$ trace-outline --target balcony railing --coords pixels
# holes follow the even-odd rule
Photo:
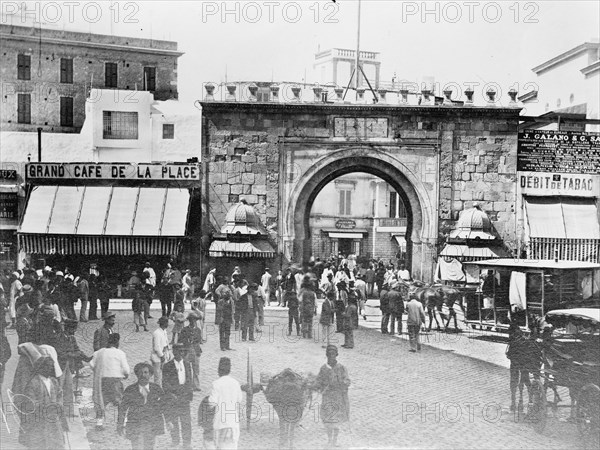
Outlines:
[[[380,227],[391,228],[407,228],[407,218],[377,218],[376,221],[376,226]]]

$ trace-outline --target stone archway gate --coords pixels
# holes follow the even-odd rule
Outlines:
[[[399,192],[411,212],[407,236],[412,246],[411,270],[415,278],[431,281],[439,247],[463,209],[477,200],[492,219],[497,232],[506,242],[515,240],[516,151],[519,108],[456,106],[423,106],[363,105],[336,103],[216,102],[202,102],[202,134],[203,193],[207,215],[203,232],[208,233],[209,222],[217,231],[221,227],[228,208],[242,196],[254,206],[270,233],[272,242],[287,260],[302,261],[310,256],[308,217],[313,199],[323,186],[344,173],[363,171],[382,177]]]

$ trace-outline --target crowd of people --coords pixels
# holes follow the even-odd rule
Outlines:
[[[131,302],[136,331],[147,330],[151,299],[159,297],[163,313],[153,333],[149,361],[137,364],[132,370],[138,380],[133,385],[123,386],[132,373],[127,356],[120,348],[121,338],[115,327],[116,313],[108,308],[114,291],[98,273],[73,273],[68,269],[61,271],[47,267],[41,271],[25,270],[12,273],[8,278],[8,289],[2,288],[2,308],[11,320],[0,319],[0,384],[3,380],[5,364],[12,355],[20,355],[11,390],[21,423],[19,441],[29,448],[65,448],[64,432],[68,430],[68,418],[75,414],[74,380],[86,364],[93,372],[93,398],[97,429],[103,430],[106,407],[112,404],[118,409],[118,432],[129,439],[133,448],[152,448],[157,435],[170,431],[173,445],[191,449],[192,432],[190,406],[195,393],[200,390],[199,361],[205,340],[204,323],[206,301],[213,301],[216,305],[215,321],[219,327],[219,342],[221,351],[231,350],[230,339],[232,329],[241,331],[242,340],[254,341],[264,323],[264,307],[269,305],[272,296],[289,309],[290,329],[295,319],[298,335],[313,339],[312,323],[317,313],[317,295],[325,297],[319,322],[323,330],[323,343],[330,364],[336,364],[337,348],[328,342],[337,319],[337,330],[346,334],[344,347],[353,348],[352,331],[358,324],[358,305],[367,295],[353,284],[362,276],[351,272],[347,284],[342,273],[334,287],[334,274],[325,274],[326,283],[319,283],[311,267],[304,270],[287,269],[284,276],[272,277],[268,268],[257,283],[249,283],[237,267],[232,275],[216,276],[216,270],[210,271],[203,283],[188,271],[180,272],[171,262],[159,276],[148,263],[139,271],[133,270],[124,289]],[[220,358],[218,376],[206,401],[230,411],[238,409],[241,402],[241,391],[238,382],[230,377],[231,361],[227,358]],[[213,421],[205,425],[204,440],[208,448],[236,448],[239,437],[239,417],[232,423],[220,423],[220,415],[215,415]],[[79,347],[76,336],[78,323],[99,320],[98,302],[103,323],[94,332],[93,353],[87,354]],[[345,379],[333,386],[328,376],[321,376],[315,389],[345,400],[349,381],[345,372]],[[50,406],[58,419],[39,427],[27,412],[33,410],[46,411]],[[14,328],[18,337],[17,352],[12,352],[4,331],[7,326]],[[335,422],[327,425],[329,442],[337,441],[338,426]],[[79,314],[74,313],[76,302],[80,302]],[[346,371],[338,363],[334,371]]]

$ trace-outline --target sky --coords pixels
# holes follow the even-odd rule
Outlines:
[[[318,81],[313,69],[314,53],[333,47],[356,49],[358,0],[261,1],[201,1],[99,2],[73,1],[70,6],[60,2],[25,2],[27,13],[23,18],[23,9],[14,12],[23,2],[2,1],[2,22],[20,25],[22,20],[42,22],[44,27],[178,41],[179,51],[186,53],[179,59],[178,76],[180,99],[191,102],[204,96],[201,83],[231,81]],[[454,82],[464,90],[467,84],[475,84],[476,93],[492,82],[504,92],[514,86],[521,94],[529,90],[525,84],[536,81],[531,68],[559,54],[600,35],[600,1],[472,1],[438,2],[361,0],[360,49],[380,52],[382,81],[403,80],[420,83],[426,77],[432,77],[441,87]]]

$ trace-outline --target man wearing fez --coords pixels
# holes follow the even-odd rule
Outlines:
[[[243,395],[239,382],[230,376],[231,368],[231,362],[229,358],[223,357],[219,360],[218,371],[219,378],[212,383],[212,388],[208,402],[216,407],[213,424],[214,436],[214,444],[217,449],[237,449],[240,433],[240,412]]]
[[[117,433],[122,436],[125,431],[125,436],[131,441],[132,449],[154,449],[156,436],[164,434],[164,419],[163,415],[164,395],[162,388],[158,385],[149,381],[154,374],[152,365],[147,362],[137,363],[133,370],[139,380],[125,389],[122,402],[119,408],[117,427]]]
[[[193,398],[193,385],[192,381],[193,373],[190,363],[185,360],[185,356],[188,351],[185,345],[181,343],[177,343],[173,345],[174,359],[165,364],[163,368],[163,390],[165,394],[165,418],[171,431],[172,443],[174,447],[178,446],[182,437],[184,448],[188,449],[191,448],[191,426],[190,403]]]

